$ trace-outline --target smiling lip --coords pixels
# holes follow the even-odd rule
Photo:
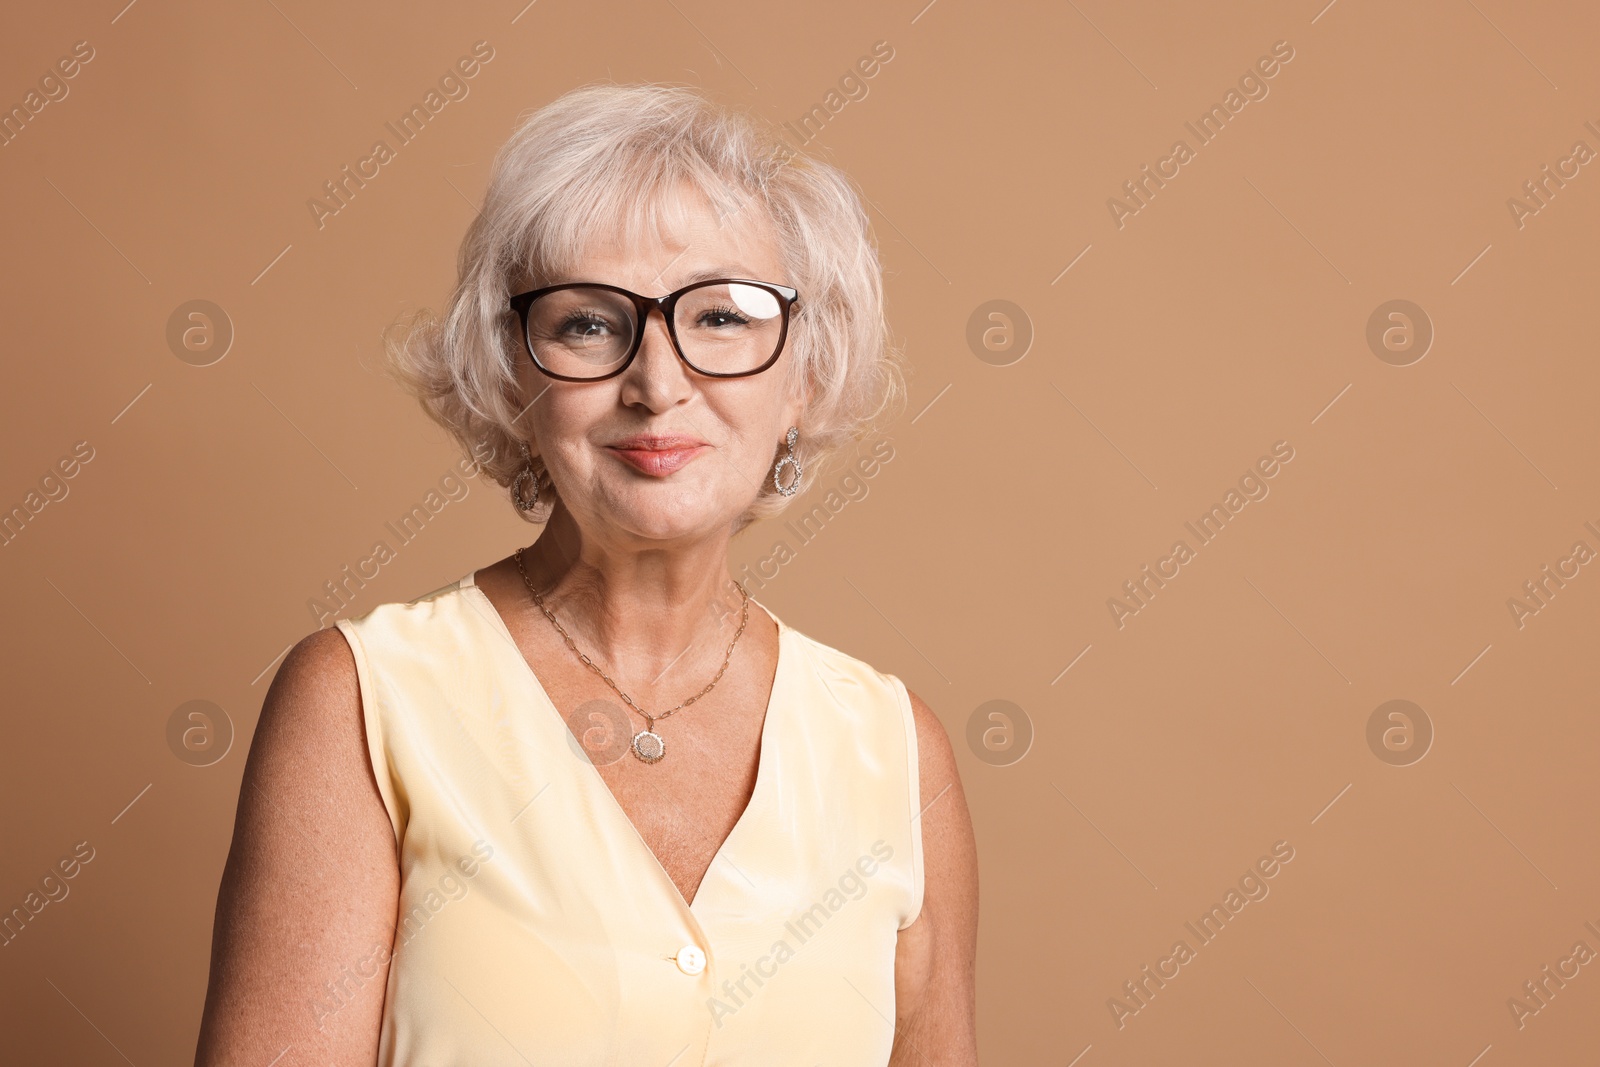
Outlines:
[[[636,435],[606,446],[618,457],[643,474],[660,477],[670,474],[684,466],[711,446],[695,438],[676,435]]]

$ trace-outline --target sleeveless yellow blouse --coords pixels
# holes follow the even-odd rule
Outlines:
[[[413,602],[381,605],[362,617],[337,623],[355,653],[370,759],[396,836],[401,884],[396,941],[374,961],[389,964],[379,1067],[614,1065],[645,1067],[776,1064],[883,1067],[894,1039],[896,934],[917,919],[923,896],[917,740],[904,683],[779,622],[779,661],[762,732],[754,794],[688,903],[633,826],[521,654],[498,612],[469,575]]]

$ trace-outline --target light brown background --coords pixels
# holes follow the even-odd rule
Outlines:
[[[335,7],[285,0],[222,6],[112,3],[9,11],[0,41],[0,101],[8,106],[83,38],[97,55],[0,157],[7,232],[1,504],[9,510],[80,439],[96,456],[0,555],[6,609],[0,908],[11,909],[76,841],[97,856],[0,956],[0,1039],[18,1064],[187,1063],[202,1007],[212,911],[248,740],[278,656],[315,625],[306,603],[432,487],[456,459],[443,434],[379,375],[379,331],[409,307],[441,304],[492,156],[521,113],[589,80],[686,82],[781,121],[797,121],[880,39],[895,55],[811,145],[862,183],[881,239],[894,325],[915,369],[891,464],[758,594],[792,625],[902,677],[938,710],[956,744],[982,850],[979,1033],[986,1063],[1559,1064],[1591,1063],[1600,1030],[1600,963],[1591,963],[1520,1030],[1506,1001],[1600,926],[1595,700],[1600,568],[1590,564],[1519,630],[1506,601],[1600,523],[1593,321],[1600,164],[1591,163],[1519,230],[1505,202],[1600,123],[1593,5],[1546,2],[1123,4],[742,5],[714,0]],[[429,591],[531,539],[499,490],[478,480],[369,584],[346,614]],[[320,231],[305,204],[481,38],[496,50],[470,88]],[[1120,631],[1105,604],[1280,439],[1296,450],[1270,487]],[[1296,850],[1270,889],[1120,1030],[1106,1005],[1280,839]],[[1105,204],[1280,39],[1296,51],[1269,87],[1120,231]],[[172,710],[191,698],[216,701],[238,729],[229,755],[203,769],[176,759],[164,734]],[[1421,305],[1437,332],[1426,358],[1402,368],[1379,361],[1364,339],[1373,309],[1400,297]],[[195,368],[167,348],[167,317],[192,298],[219,303],[237,332],[225,359]],[[980,361],[964,339],[973,310],[993,298],[1016,302],[1036,333],[1025,359],[1003,368]],[[1425,759],[1392,767],[1367,747],[1367,717],[1395,697],[1418,703],[1437,732]],[[1015,701],[1037,733],[1021,762],[993,767],[967,747],[968,717],[989,699]],[[776,522],[739,539],[738,566],[787,536]]]

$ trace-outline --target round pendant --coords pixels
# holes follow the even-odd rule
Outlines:
[[[632,750],[637,758],[647,763],[655,763],[662,759],[665,753],[665,743],[663,738],[652,732],[647,730],[637,733],[632,739]]]

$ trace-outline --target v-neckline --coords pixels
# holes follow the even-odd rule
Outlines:
[[[774,714],[784,705],[780,698],[787,664],[792,657],[786,651],[790,627],[752,596],[750,601],[767,613],[777,626],[777,655],[772,684],[760,731],[756,780],[743,810],[714,853],[694,892],[692,899],[685,899],[680,889],[579,742],[518,644],[502,614],[478,584],[475,569],[465,576],[461,584],[476,594],[487,610],[492,624],[509,643],[536,695],[583,757],[582,762],[590,772],[580,776],[605,797],[600,806],[607,806],[635,838],[642,853],[685,911],[694,914],[694,907],[703,897],[707,881],[743,825],[750,820],[771,774],[769,766]]]

